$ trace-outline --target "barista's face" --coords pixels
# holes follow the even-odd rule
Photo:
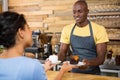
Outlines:
[[[86,6],[85,8],[85,4],[81,3],[76,3],[75,5],[74,3],[73,10],[73,16],[76,21],[76,23],[80,23],[79,24],[83,23],[87,20],[87,16],[89,11],[87,8]]]

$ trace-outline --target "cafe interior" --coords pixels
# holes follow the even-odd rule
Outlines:
[[[0,0],[0,12],[7,11],[14,11],[25,15],[25,17],[29,25],[33,32],[32,33],[33,42],[34,42],[33,46],[31,47],[26,48],[25,51],[24,56],[31,58],[35,58],[39,60],[43,65],[45,61],[51,55],[56,55],[59,53],[60,47],[60,42],[61,32],[64,26],[65,26],[74,22],[74,20],[72,14],[72,4],[78,0]],[[86,0],[88,4],[89,12],[88,16],[89,20],[90,20],[103,26],[104,26],[107,32],[109,38],[109,42],[107,44],[107,50],[105,60],[103,64],[101,66],[100,64],[101,75],[94,75],[78,73],[73,73],[69,72],[65,73],[62,79],[65,80],[120,80],[120,0]],[[60,63],[58,64],[49,71],[47,73],[48,80],[53,80],[55,76],[59,71],[63,63],[62,62],[58,62]],[[66,56],[69,58],[72,52],[72,51],[70,48]]]

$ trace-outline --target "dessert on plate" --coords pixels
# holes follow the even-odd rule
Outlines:
[[[70,64],[78,64],[79,60],[79,56],[77,55],[71,55],[70,58]]]

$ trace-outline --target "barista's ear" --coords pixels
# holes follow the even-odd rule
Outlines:
[[[19,28],[18,31],[18,33],[19,37],[24,38],[24,30],[23,30]]]

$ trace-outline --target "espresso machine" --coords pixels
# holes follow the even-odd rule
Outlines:
[[[44,50],[42,59],[45,60],[51,55],[52,55],[52,47],[51,43],[52,35],[48,35],[47,33],[47,43],[45,43],[43,47],[44,47]]]
[[[37,32],[33,31],[32,34],[33,43],[32,47],[29,47],[25,49],[25,52],[30,52],[34,54],[35,54],[35,58],[38,58],[38,54],[41,54],[39,53],[44,52],[43,48],[41,47],[40,46],[40,42],[38,40],[38,36],[42,33],[39,31]]]

